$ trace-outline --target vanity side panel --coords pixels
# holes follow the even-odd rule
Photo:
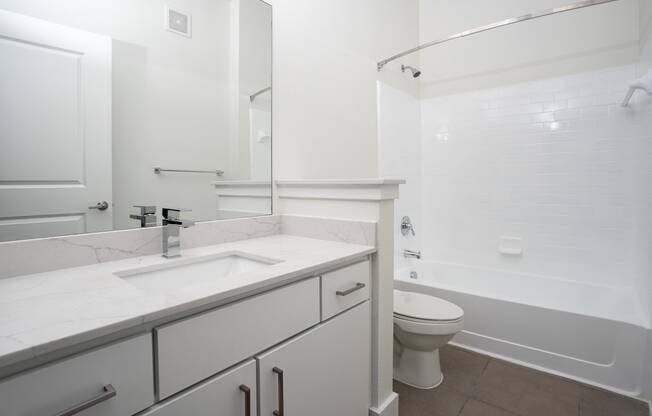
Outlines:
[[[212,311],[155,329],[157,342],[158,392],[159,398],[163,399],[183,389],[209,377],[261,351],[319,323],[320,319],[319,278],[311,278],[301,282],[277,289],[255,297],[234,303]]]

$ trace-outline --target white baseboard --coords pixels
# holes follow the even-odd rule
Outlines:
[[[393,392],[383,403],[381,406],[374,408],[370,408],[369,413],[370,416],[399,416],[399,408],[398,406],[399,402],[399,398],[398,394]]]

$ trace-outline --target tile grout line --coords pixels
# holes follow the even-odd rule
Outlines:
[[[477,378],[473,383],[471,391],[469,395],[468,396],[475,399],[475,394],[479,384],[480,379],[483,377],[490,363],[493,359],[494,358],[488,357],[487,361],[486,361],[480,374]]]
[[[480,377],[482,377],[486,371],[490,363],[490,362],[494,360],[494,358],[490,357],[489,357],[480,375]]]
[[[492,407],[500,410],[512,415],[517,416],[526,416],[514,411],[504,407],[495,404],[482,399],[481,398],[473,397],[473,399],[490,407]]]
[[[503,411],[509,414],[516,416],[520,416],[520,414],[512,411],[512,410],[503,407],[486,401],[482,399],[475,396],[475,392],[477,387],[477,385],[473,387],[472,398],[486,405]],[[496,361],[496,359],[492,357],[488,357],[487,361],[485,364],[478,380],[484,375],[489,365],[492,361]]]
[[[465,401],[456,415],[456,416],[460,416],[462,413],[464,409],[468,403],[471,399],[471,397],[469,396],[465,396]]]

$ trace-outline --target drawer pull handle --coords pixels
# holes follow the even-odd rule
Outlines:
[[[336,295],[339,296],[347,296],[353,293],[366,287],[367,286],[363,283],[356,283],[355,287],[342,291],[336,291]]]
[[[273,367],[273,371],[278,377],[278,410],[273,411],[273,416],[284,416],[284,375],[283,370],[277,367]]]
[[[250,388],[243,384],[239,386],[240,391],[244,392],[245,396],[245,416],[251,416],[251,392]]]
[[[85,410],[90,408],[98,404],[108,400],[116,396],[117,392],[111,384],[109,384],[103,387],[103,392],[99,395],[93,398],[78,404],[68,409],[56,414],[56,416],[72,416],[80,413]]]

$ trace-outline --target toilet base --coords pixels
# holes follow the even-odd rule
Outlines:
[[[399,354],[395,358],[393,379],[405,384],[420,389],[433,389],[439,386],[443,381],[443,375],[440,367],[439,350],[429,351],[419,351],[413,350],[403,347]]]
[[[443,383],[443,381],[444,377],[442,373],[440,381],[436,384],[432,386],[426,387],[415,385],[412,384],[395,376],[393,378],[395,381],[417,389],[424,390],[429,390],[437,388],[437,387]]]

